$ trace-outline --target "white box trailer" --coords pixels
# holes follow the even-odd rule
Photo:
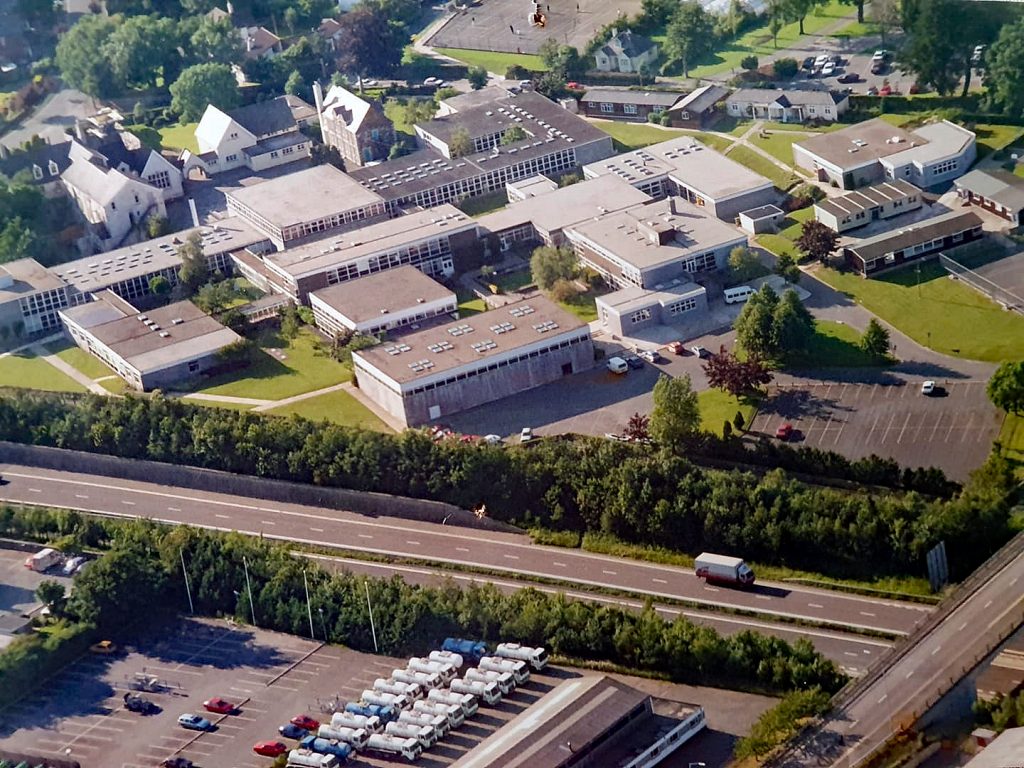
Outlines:
[[[422,747],[416,739],[406,738],[400,738],[384,734],[373,734],[369,739],[364,751],[388,757],[400,756],[410,762],[415,762],[422,753]]]
[[[431,700],[428,693],[428,700],[415,702],[411,711],[417,713],[433,716],[442,716],[446,718],[449,724],[449,729],[459,728],[465,721],[465,712],[461,704],[450,704],[443,702]]]
[[[431,661],[444,664],[449,664],[456,669],[461,669],[464,663],[463,656],[453,651],[437,650],[429,652],[428,659]]]
[[[391,679],[377,678],[373,684],[373,689],[377,691],[397,695],[405,695],[414,701],[425,697],[423,686],[418,683],[406,683]]]
[[[371,732],[361,728],[352,728],[343,726],[339,727],[335,727],[331,725],[319,725],[317,736],[325,740],[342,742],[351,746],[357,750],[361,749],[365,744]]]
[[[414,700],[403,694],[397,695],[373,690],[363,690],[361,700],[366,703],[390,707],[396,711],[401,711],[410,708]]]
[[[428,749],[436,743],[437,739],[437,734],[435,729],[430,726],[425,726],[399,721],[395,721],[388,724],[385,729],[386,734],[401,738],[409,738],[416,739],[424,750]]]
[[[45,548],[28,557],[25,562],[25,567],[37,572],[44,572],[63,561],[63,556],[61,552],[52,548]]]
[[[427,700],[450,705],[457,705],[461,707],[466,717],[472,717],[478,710],[477,696],[467,693],[459,693],[452,690],[433,690],[428,693]]]
[[[425,712],[420,712],[415,710],[409,711],[408,710],[401,713],[398,718],[398,722],[403,722],[421,726],[425,726],[433,728],[436,734],[437,738],[441,738],[449,732],[452,726],[448,719],[447,714],[432,714]]]
[[[483,700],[488,706],[494,706],[501,702],[502,698],[502,693],[497,683],[489,682],[478,682],[461,679],[455,679],[450,685],[450,690],[455,693],[469,694],[477,697]]]
[[[314,752],[310,750],[291,750],[288,755],[287,762],[288,768],[336,768],[340,763],[336,756]]]
[[[549,657],[545,648],[525,646],[517,643],[502,643],[497,646],[494,655],[498,657],[524,661],[528,663],[534,672],[540,672],[547,666]]]
[[[751,586],[755,580],[755,574],[741,558],[710,553],[701,553],[694,561],[696,575],[706,581],[730,584],[741,586]]]
[[[445,682],[439,673],[432,673],[410,670],[395,669],[392,673],[391,678],[396,681],[411,684],[418,684],[425,690],[443,687]]]
[[[512,674],[508,672],[498,672],[476,668],[472,668],[467,670],[464,676],[464,680],[472,682],[493,683],[497,685],[503,696],[509,695],[516,687],[516,683]]]
[[[445,684],[449,682],[457,676],[457,667],[453,664],[425,659],[417,657],[412,657],[408,664],[408,669],[412,671],[439,675]]]
[[[528,663],[524,661],[491,656],[486,656],[481,659],[478,666],[479,669],[501,672],[508,672],[512,674],[518,684],[525,684],[530,678],[530,671]]]
[[[383,731],[383,725],[378,716],[370,716],[358,715],[347,712],[337,712],[332,715],[330,726],[333,728],[340,728],[361,729],[370,734]]]

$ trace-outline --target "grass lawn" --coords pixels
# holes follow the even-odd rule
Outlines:
[[[182,150],[187,149],[195,153],[199,151],[194,132],[197,126],[196,122],[184,124],[176,124],[159,129],[162,145],[164,149],[173,149]]]
[[[814,219],[813,206],[791,212],[783,221],[783,226],[777,234],[769,233],[758,235],[755,239],[758,244],[777,255],[788,254],[795,258],[799,259],[801,255],[794,244],[801,234],[803,222]]]
[[[796,142],[805,140],[808,136],[804,134],[787,131],[777,131],[773,128],[768,135],[762,138],[756,133],[751,135],[749,139],[753,144],[782,162],[790,166],[794,164],[792,145]]]
[[[787,172],[749,148],[741,145],[735,145],[727,156],[770,180],[777,187],[782,190],[786,190],[798,182],[799,178],[791,171]]]
[[[503,190],[499,190],[494,192],[483,195],[467,198],[458,203],[457,207],[464,212],[472,217],[479,217],[504,207],[508,204],[507,193]]]
[[[342,426],[363,428],[383,432],[391,431],[380,419],[349,393],[342,390],[338,390],[294,403],[283,407],[266,411],[269,415],[284,416],[295,415],[315,421],[325,420]]]
[[[473,294],[466,291],[460,290],[457,295],[459,314],[462,318],[471,316],[486,311],[487,307],[483,299],[477,297]]]
[[[1024,178],[1024,163],[1016,162],[1013,173],[1019,177]]]
[[[62,392],[81,392],[85,389],[75,381],[58,370],[29,350],[0,358],[0,387],[13,387]]]
[[[897,113],[885,113],[878,116],[883,120],[897,127],[903,127],[923,118],[921,114]]]
[[[490,284],[496,285],[502,293],[508,293],[518,291],[527,286],[533,284],[532,273],[527,269],[496,276],[492,276],[489,280]]]
[[[700,132],[666,128],[646,123],[629,123],[606,120],[593,121],[594,125],[613,137],[616,150],[621,152],[633,150],[686,135],[691,135],[712,148],[722,151],[733,143],[722,137]]]
[[[521,66],[533,71],[546,71],[547,69],[541,57],[536,55],[460,49],[437,48],[436,51],[441,54],[461,61],[470,66],[479,66],[500,76],[504,76],[508,68],[515,65]]]
[[[977,138],[977,155],[980,159],[995,151],[1002,149],[1017,141],[1024,133],[1024,129],[1019,126],[1014,126],[998,124],[990,124],[978,123],[974,128]]]
[[[704,431],[721,436],[725,420],[732,423],[737,412],[742,412],[744,419],[744,424],[750,425],[758,409],[760,398],[747,396],[739,398],[717,389],[709,389],[698,393],[698,398],[701,417],[701,426]]]
[[[384,105],[384,111],[386,115],[392,122],[396,131],[404,133],[411,137],[415,137],[415,132],[411,124],[406,121],[404,105],[398,99],[388,99]]]
[[[850,38],[871,36],[879,34],[880,29],[878,24],[870,21],[860,22],[853,20],[849,24],[845,25],[837,32],[833,36],[837,38]]]
[[[921,344],[943,353],[960,357],[995,362],[1019,358],[1024,345],[1024,317],[1002,309],[979,293],[957,281],[948,280],[944,269],[934,262],[921,265],[919,287],[917,269],[911,267],[875,279],[864,279],[857,275],[819,267],[815,274],[826,283],[841,291]]]
[[[254,351],[252,364],[247,368],[216,377],[206,382],[196,391],[211,394],[277,400],[351,380],[351,370],[346,366],[316,352],[313,345],[318,336],[304,328],[294,340],[284,340],[276,330],[265,331],[256,339],[259,349]],[[279,348],[284,357],[283,361],[266,350]]]
[[[126,381],[119,376],[115,375],[111,378],[105,379],[99,382],[102,387],[113,394],[122,394],[129,391],[133,391],[128,385]]]
[[[787,367],[865,367],[883,364],[861,350],[859,345],[862,334],[849,325],[835,321],[819,320],[815,324],[815,333],[802,354],[795,356],[788,362]]]
[[[47,349],[56,354],[61,359],[91,379],[96,379],[114,374],[112,370],[97,358],[69,342],[48,344]]]
[[[578,294],[571,300],[564,302],[558,302],[560,307],[578,317],[581,321],[589,323],[597,319],[598,315],[596,308],[596,294],[589,291],[585,293]]]

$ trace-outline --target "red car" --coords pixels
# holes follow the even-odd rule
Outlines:
[[[203,705],[207,711],[219,714],[232,714],[235,710],[235,705],[219,697],[217,698],[213,698],[204,702]]]
[[[775,435],[775,437],[781,440],[787,441],[793,436],[794,429],[791,423],[784,423],[777,428]]]
[[[270,757],[277,757],[288,751],[288,746],[279,741],[262,741],[256,743],[253,747],[253,751],[257,754]]]
[[[885,83],[879,91],[879,96],[885,96],[892,95],[894,92],[893,88],[889,85]]]
[[[686,355],[685,345],[679,340],[671,342],[667,345],[667,349],[671,352],[676,355]]]
[[[290,720],[290,723],[300,728],[313,732],[318,731],[320,724],[320,722],[306,715],[297,715]]]

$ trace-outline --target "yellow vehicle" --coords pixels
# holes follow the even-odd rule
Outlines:
[[[117,652],[117,647],[111,640],[104,640],[90,646],[90,651],[99,654],[111,654]]]

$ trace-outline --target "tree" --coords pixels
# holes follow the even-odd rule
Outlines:
[[[738,343],[747,354],[760,358],[768,359],[773,358],[777,350],[774,313],[779,303],[778,297],[767,283],[755,294],[748,299],[734,323]]]
[[[241,99],[239,89],[234,75],[229,65],[216,63],[204,63],[187,67],[170,87],[172,98],[171,108],[186,122],[199,120],[210,104],[222,110],[229,110],[239,106]]]
[[[642,0],[641,5],[642,16],[646,28],[653,29],[666,26],[678,6],[678,0]]]
[[[72,26],[59,41],[56,48],[56,63],[66,84],[94,97],[106,97],[114,94],[121,86],[114,74],[110,62],[103,56],[98,54],[117,27],[116,20],[103,16],[85,16]]]
[[[388,17],[366,7],[357,6],[352,10],[343,14],[339,21],[340,29],[338,56],[338,65],[341,70],[356,73],[362,76],[386,76],[392,74],[401,62],[404,47],[408,39],[408,34],[400,22],[389,21]]]
[[[795,59],[789,57],[777,59],[773,64],[773,71],[776,77],[782,79],[788,79],[794,77],[799,70],[799,62]]]
[[[194,297],[193,302],[201,309],[208,314],[216,314],[220,312],[239,295],[235,288],[233,282],[229,280],[222,280],[214,283],[208,283],[202,286]]]
[[[814,332],[814,321],[809,312],[799,299],[794,290],[789,289],[783,295],[773,313],[773,332],[776,355],[786,357],[801,351],[805,349],[809,340]]]
[[[890,334],[888,330],[878,322],[876,318],[871,318],[860,341],[861,348],[864,352],[878,360],[883,360],[888,357],[890,349]]]
[[[231,64],[240,62],[244,55],[242,39],[229,18],[215,19],[203,16],[189,38],[190,48],[189,54],[196,63],[212,63]]]
[[[25,258],[30,258],[36,256],[39,239],[34,231],[26,225],[22,218],[16,216],[8,221],[0,230],[0,263],[5,263]]]
[[[757,357],[752,356],[742,361],[722,345],[719,352],[704,362],[703,367],[710,386],[724,391],[734,396],[739,396],[766,385],[772,380],[772,375]]]
[[[576,255],[571,249],[564,247],[541,246],[535,249],[532,254],[530,264],[532,278],[541,289],[550,290],[559,279],[571,280],[575,278],[578,270],[578,263]]]
[[[299,14],[297,9],[293,6],[288,6],[283,13],[283,22],[292,34],[294,34],[298,26],[299,20]]]
[[[575,47],[559,44],[555,38],[550,38],[539,46],[538,51],[549,73],[564,82],[577,78],[583,74],[587,67],[585,62]]]
[[[776,259],[776,263],[774,269],[775,274],[781,276],[788,282],[794,284],[798,282],[801,276],[801,272],[797,263],[793,256],[787,253],[782,253]]]
[[[403,106],[404,117],[406,122],[410,125],[414,125],[432,120],[437,110],[437,105],[433,100],[427,99],[420,99],[410,98]]]
[[[779,33],[785,25],[785,21],[784,0],[769,0],[768,4],[767,13],[769,17],[769,30],[773,39],[773,48],[778,49],[777,39]]]
[[[753,71],[758,69],[759,65],[759,61],[757,55],[746,55],[740,61],[741,68],[747,71]]]
[[[503,146],[509,145],[522,140],[526,139],[530,136],[522,127],[517,124],[513,124],[503,133],[500,144]]]
[[[489,78],[487,70],[482,67],[471,67],[468,71],[467,78],[473,90],[479,90],[486,86]]]
[[[783,8],[786,15],[798,21],[799,25],[799,34],[804,36],[804,21],[806,16],[815,7],[822,4],[823,0],[783,0]]]
[[[293,70],[286,81],[284,88],[286,94],[294,96],[302,96],[307,89],[306,85],[301,74],[298,70]]]
[[[665,48],[667,56],[671,59],[682,61],[683,77],[689,77],[689,68],[692,63],[711,51],[714,44],[714,20],[698,0],[688,0],[679,5],[667,27]]]
[[[698,399],[688,374],[675,378],[662,374],[653,388],[653,408],[650,420],[650,433],[660,445],[679,453],[697,433],[700,426],[700,415]]]
[[[838,239],[838,234],[826,225],[813,219],[803,222],[800,236],[796,242],[797,247],[808,260],[819,260],[824,263],[837,247]]]
[[[999,366],[989,381],[987,387],[987,393],[990,400],[999,408],[1009,413],[1020,415],[1024,412],[1024,361],[1012,362],[1006,361]]]
[[[628,421],[623,433],[630,441],[637,442],[642,442],[650,439],[650,417],[646,415],[635,412]]]
[[[551,299],[557,302],[569,302],[578,295],[579,291],[575,283],[571,280],[563,278],[559,278],[551,287],[548,293]]]
[[[157,275],[150,279],[148,286],[151,293],[158,296],[163,296],[169,294],[172,288],[170,281],[165,277],[161,275]]]
[[[473,153],[474,147],[472,139],[468,131],[461,126],[452,131],[448,141],[448,146],[451,157],[456,158],[465,156]]]
[[[170,231],[170,225],[169,221],[166,217],[153,214],[146,219],[146,233],[150,239],[162,236],[166,234]]]
[[[931,0],[923,3],[909,32],[909,39],[900,52],[900,61],[902,66],[916,73],[919,81],[932,86],[942,95],[948,95],[953,91],[963,69],[964,45],[966,22],[964,5],[976,6],[980,4],[964,3],[959,0]],[[969,47],[966,53],[969,59],[970,53]]]
[[[183,262],[178,274],[179,284],[186,297],[192,296],[204,285],[208,282],[210,277],[208,261],[204,253],[201,235],[194,231],[176,251]]]
[[[44,30],[48,30],[55,25],[63,10],[63,5],[52,0],[17,0],[16,7],[18,14],[31,23],[34,27]]]
[[[134,16],[125,20],[112,32],[103,45],[100,56],[108,60],[115,77],[127,86],[136,88],[155,87],[161,76],[165,83],[173,82],[178,76],[181,66],[181,56],[179,52],[179,31],[177,23],[173,19],[154,16]]]
[[[988,89],[988,98],[1007,116],[1018,119],[1024,117],[1024,67],[1020,66],[1024,58],[1024,18],[1013,24],[1007,24],[1000,33],[998,39],[987,52],[986,59],[985,85]]]
[[[52,614],[57,615],[62,611],[66,598],[66,594],[65,587],[60,583],[54,580],[45,580],[38,585],[35,593],[37,598],[49,609]]]
[[[738,283],[744,283],[765,273],[764,267],[756,253],[744,246],[738,246],[729,253],[728,263],[729,273],[732,279]]]
[[[860,24],[864,22],[864,10],[865,0],[840,0],[843,4],[856,6],[857,14],[857,20]],[[877,0],[873,0],[872,5],[873,7]]]
[[[878,25],[881,38],[881,46],[886,48],[888,32],[898,26],[901,20],[900,0],[871,0],[871,13],[873,21]],[[858,18],[863,17],[863,0],[858,0]]]

